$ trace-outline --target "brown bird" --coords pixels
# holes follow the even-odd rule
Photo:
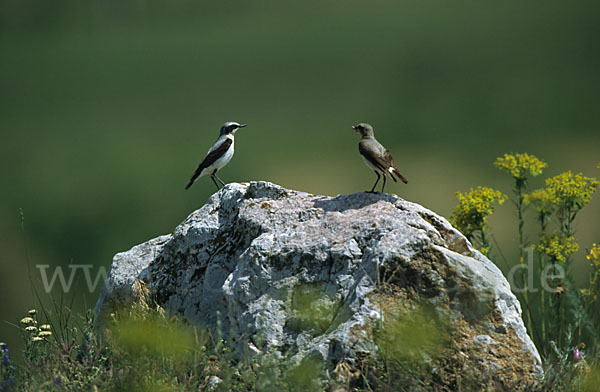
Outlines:
[[[386,182],[386,177],[390,176],[395,183],[398,179],[405,183],[409,182],[400,173],[389,151],[375,139],[372,125],[365,123],[361,123],[352,127],[357,132],[361,134],[361,140],[359,143],[359,151],[366,165],[376,173],[377,179],[373,187],[369,192],[373,193],[377,184],[380,179],[380,173],[383,173],[383,183],[381,191],[383,193]]]

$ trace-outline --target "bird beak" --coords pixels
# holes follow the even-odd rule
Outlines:
[[[242,128],[247,126],[247,124],[240,124],[238,128]]]

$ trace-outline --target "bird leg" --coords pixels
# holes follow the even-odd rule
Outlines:
[[[217,179],[222,182],[222,180],[216,176],[216,172],[216,170],[211,174],[211,178],[214,184],[216,185],[218,191],[221,187],[219,185],[216,180]],[[216,177],[216,179],[214,178]]]
[[[384,188],[386,184],[386,177],[387,177],[385,173],[383,175],[383,183],[381,192],[384,193]]]
[[[219,189],[220,191],[220,187],[219,185],[216,181],[215,178],[215,174],[213,174],[215,173],[211,174],[211,178],[214,184],[216,185],[218,191]]]
[[[374,171],[376,174],[377,175],[377,179],[375,183],[372,188],[368,193],[374,193],[375,188],[377,184],[380,179],[380,175],[378,171]],[[385,181],[385,176],[384,179]]]
[[[219,178],[216,174],[217,170],[216,169],[213,173],[214,177],[216,177],[217,180],[221,183],[224,188],[225,184],[222,179]]]

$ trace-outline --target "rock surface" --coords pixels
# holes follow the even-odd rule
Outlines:
[[[309,356],[323,358],[331,370],[341,363],[355,364],[358,358],[377,349],[369,332],[375,322],[385,316],[390,307],[411,309],[425,304],[439,316],[451,321],[449,368],[433,364],[442,382],[451,386],[460,372],[476,372],[493,390],[516,390],[532,384],[540,375],[540,358],[522,323],[520,306],[501,271],[443,218],[419,205],[388,194],[359,193],[334,197],[318,196],[291,190],[266,182],[252,182],[247,184],[230,184],[212,196],[204,206],[190,215],[170,234],[159,237],[116,255],[96,307],[99,321],[116,309],[131,305],[140,300],[138,286],[142,281],[165,311],[214,330],[219,324],[221,332],[241,349],[256,353],[267,351],[299,359]]]

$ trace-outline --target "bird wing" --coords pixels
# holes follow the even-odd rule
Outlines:
[[[387,174],[395,181],[397,181],[396,177],[406,184],[407,182],[406,178],[401,175],[395,163],[393,158],[388,150],[375,140],[369,140],[359,142],[359,151],[365,158],[386,175]]]
[[[383,172],[386,172],[389,166],[389,162],[385,159],[385,154],[382,155],[379,151],[376,150],[377,145],[370,143],[367,141],[362,140],[359,144],[359,151],[363,157],[364,157],[372,164],[376,167]],[[389,156],[389,152],[387,155]]]
[[[209,167],[227,151],[230,147],[233,142],[232,138],[226,138],[222,143],[214,145],[203,159],[194,173],[191,178],[185,189],[188,189],[196,180],[200,176],[202,172],[205,168]]]
[[[386,150],[384,155],[384,159],[388,162],[389,162],[389,165],[393,170],[389,173],[392,174],[392,179],[397,180],[394,178],[394,174],[399,179],[406,184],[408,183],[407,179],[400,173],[395,163],[393,158],[388,150]]]

